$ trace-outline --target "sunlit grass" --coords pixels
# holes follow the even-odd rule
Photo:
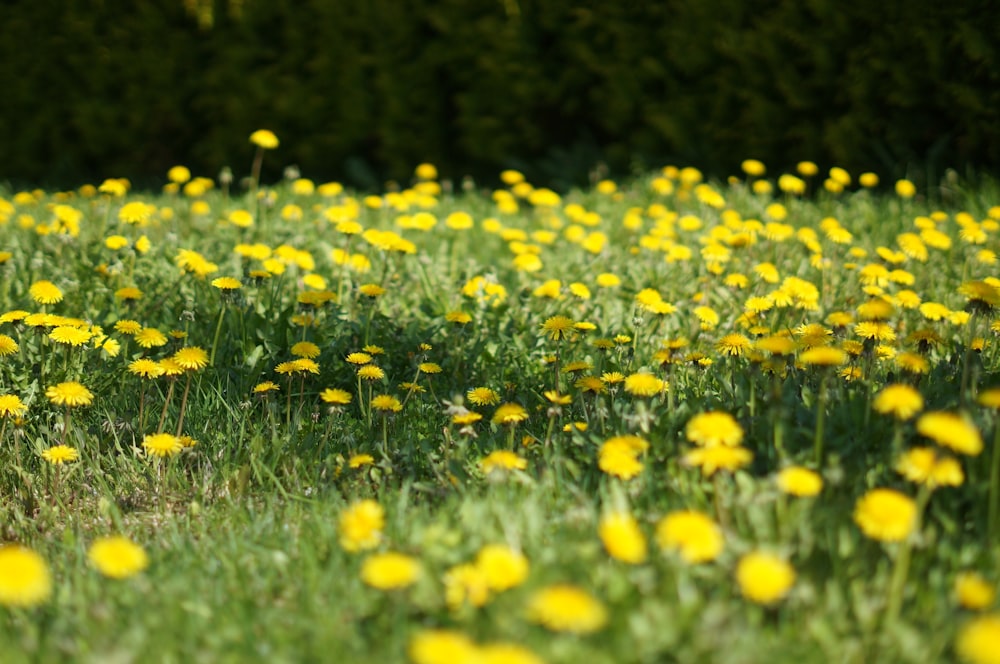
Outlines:
[[[0,653],[5,661],[109,660],[233,661],[567,661],[939,661],[955,656],[991,662],[976,640],[991,634],[1000,551],[1000,454],[996,416],[999,188],[991,181],[918,192],[906,181],[881,192],[836,168],[825,177],[805,166],[770,180],[758,162],[725,183],[705,183],[695,169],[674,169],[558,196],[505,171],[500,191],[456,190],[425,164],[406,190],[372,196],[309,180],[259,183],[259,164],[277,140],[256,141],[249,191],[229,190],[175,168],[162,194],[132,192],[118,179],[70,192],[8,192],[0,203],[0,540],[19,543],[0,562]],[[30,551],[41,555],[51,579],[31,566]]]

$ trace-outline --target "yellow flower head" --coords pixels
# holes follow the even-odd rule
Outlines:
[[[797,466],[792,466],[783,469],[778,474],[776,479],[779,489],[784,493],[799,497],[810,497],[818,495],[823,486],[822,477],[816,472],[806,468]]]
[[[500,544],[490,544],[483,547],[476,556],[476,566],[484,573],[489,589],[494,592],[502,592],[521,585],[527,578],[530,567],[528,560],[522,553],[506,545]]]
[[[656,395],[668,388],[667,382],[649,373],[640,372],[634,373],[626,377],[624,383],[624,390],[631,395],[641,397],[651,397]]]
[[[47,280],[41,280],[32,284],[29,290],[29,294],[36,303],[45,305],[59,303],[63,298],[63,293],[55,284]]]
[[[772,554],[761,552],[752,552],[743,556],[738,563],[736,573],[737,582],[744,597],[758,604],[771,604],[783,598],[794,583],[796,575],[792,566],[783,559]]]
[[[150,455],[162,458],[176,455],[184,448],[179,437],[168,433],[148,434],[143,439],[142,446]]]
[[[353,553],[374,548],[381,542],[385,519],[383,507],[374,500],[366,499],[349,505],[341,514],[338,524],[339,539],[341,547],[346,551]]]
[[[0,357],[10,355],[19,351],[19,345],[11,336],[4,334],[0,334]]]
[[[740,425],[730,414],[720,411],[701,413],[696,415],[689,420],[686,429],[687,439],[694,444],[704,447],[713,447],[721,445],[732,447],[739,446],[743,439],[744,432]]]
[[[922,410],[924,403],[922,396],[915,388],[905,384],[894,384],[886,387],[874,398],[873,407],[879,413],[892,416],[901,421],[908,420]]]
[[[941,456],[934,448],[926,447],[916,447],[902,454],[896,464],[896,470],[908,480],[920,484],[924,484],[931,488],[942,486],[960,486],[964,480],[964,474],[961,466],[956,459],[950,456]]]
[[[26,413],[28,408],[17,395],[4,394],[0,396],[0,418],[16,418],[21,416]]]
[[[52,593],[52,581],[48,565],[40,555],[31,550],[16,544],[0,545],[0,606],[29,607],[38,605],[46,601]]]
[[[195,346],[189,346],[179,350],[174,354],[172,359],[181,367],[186,371],[196,371],[201,369],[208,365],[209,361],[208,353],[202,348]]]
[[[123,536],[111,536],[98,539],[91,546],[88,552],[88,558],[91,564],[103,575],[111,578],[122,579],[130,577],[148,568],[148,557],[143,548]]]
[[[867,537],[884,542],[895,542],[904,540],[910,535],[916,524],[917,513],[915,501],[895,490],[880,488],[868,492],[858,500],[854,512],[854,520]]]
[[[94,396],[92,392],[84,386],[78,382],[72,381],[57,384],[46,389],[46,396],[54,405],[70,407],[87,406],[91,404]]]
[[[51,447],[44,451],[41,455],[46,461],[53,465],[61,465],[66,462],[76,461],[79,457],[78,451],[71,447],[64,445],[57,445]]]
[[[320,394],[320,398],[326,403],[335,406],[348,405],[352,400],[352,395],[348,392],[344,390],[336,388],[326,388]]]
[[[633,478],[643,469],[643,465],[639,460],[639,456],[648,449],[649,443],[640,437],[632,435],[611,437],[603,443],[598,453],[598,467],[607,474],[626,480]]]
[[[684,561],[690,564],[709,562],[716,559],[722,551],[724,543],[722,531],[716,523],[705,514],[691,510],[670,512],[656,526],[656,537],[660,548],[669,551],[676,551]]]
[[[955,595],[957,603],[963,608],[977,611],[990,607],[996,599],[996,589],[994,585],[989,583],[979,574],[972,572],[962,572],[955,578]]]
[[[983,443],[979,430],[974,425],[959,414],[939,411],[925,413],[917,421],[917,431],[941,446],[949,448],[958,453],[971,456],[977,456],[982,451]]]
[[[348,462],[348,468],[355,469],[374,464],[374,457],[368,454],[356,454],[351,456]]]
[[[397,552],[386,552],[369,556],[362,564],[360,573],[361,579],[365,584],[380,590],[394,590],[406,588],[416,582],[421,572],[420,563],[414,558]]]
[[[489,454],[480,461],[480,466],[485,474],[489,475],[491,473],[499,470],[503,471],[508,470],[523,470],[527,468],[527,460],[514,452],[507,450],[495,450]]]
[[[272,131],[265,129],[260,129],[253,132],[249,139],[251,143],[262,149],[266,149],[268,150],[277,148],[279,145],[279,141],[277,137]]]
[[[992,613],[972,619],[959,630],[956,640],[955,649],[961,659],[970,664],[1000,664],[1000,649],[997,645],[1000,641],[1000,613]]]
[[[371,407],[374,410],[385,413],[392,412],[398,412],[402,410],[402,405],[397,397],[390,395],[378,395],[372,398]]]
[[[549,318],[541,325],[542,329],[550,339],[556,341],[564,339],[574,330],[574,321],[566,316],[558,315]]]
[[[684,455],[682,462],[686,465],[700,467],[703,475],[708,477],[720,470],[733,472],[749,464],[753,459],[753,452],[741,446],[732,446],[718,445],[713,447],[703,447],[694,449]]]
[[[493,422],[497,424],[513,425],[528,419],[528,413],[523,407],[516,403],[506,403],[499,406],[496,410],[493,417]]]
[[[607,612],[603,604],[584,590],[568,584],[559,584],[546,587],[536,592],[529,600],[527,610],[528,619],[540,624],[553,631],[583,634],[600,630],[607,622]]]
[[[238,290],[242,288],[242,284],[238,279],[231,277],[219,277],[212,280],[211,285],[220,290],[225,292]]]
[[[647,556],[647,545],[646,540],[635,518],[627,512],[617,512],[607,514],[601,518],[598,532],[601,540],[609,555],[617,560],[630,564],[638,564],[644,562]]]

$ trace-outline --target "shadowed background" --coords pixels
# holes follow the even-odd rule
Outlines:
[[[246,139],[255,128],[271,128],[283,141],[264,176],[275,179],[284,165],[297,164],[306,177],[378,188],[388,179],[407,180],[417,162],[435,162],[445,177],[475,176],[488,182],[501,168],[521,168],[536,182],[562,187],[584,182],[595,169],[617,175],[668,163],[696,165],[720,177],[735,171],[742,158],[757,157],[774,169],[791,167],[801,159],[919,180],[938,178],[945,167],[996,173],[1000,168],[1000,8],[994,2],[871,2],[725,0],[634,2],[559,0],[308,0],[297,2],[253,0],[85,0],[74,2],[15,0],[4,3],[0,43],[0,180],[66,187],[115,175],[160,182],[170,165],[185,164],[198,174],[213,176],[224,164],[245,176],[253,151]]]

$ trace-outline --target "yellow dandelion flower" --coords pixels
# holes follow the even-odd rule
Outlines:
[[[92,392],[84,386],[78,382],[72,381],[68,381],[47,388],[46,392],[46,396],[54,405],[70,407],[87,406],[91,404],[94,396]]]
[[[374,458],[369,454],[356,454],[351,456],[348,462],[348,468],[355,469],[374,464]]]
[[[647,557],[647,545],[646,540],[635,518],[627,512],[617,512],[604,515],[600,522],[598,532],[600,538],[609,555],[617,560],[630,564],[638,564],[644,562]]]
[[[797,466],[791,466],[781,470],[776,477],[776,482],[780,490],[784,493],[799,497],[812,497],[818,495],[823,486],[822,477],[816,472],[806,468]]]
[[[699,446],[710,447],[721,445],[732,447],[739,446],[743,439],[744,432],[741,426],[730,414],[723,412],[707,412],[698,414],[691,418],[686,427],[686,436],[689,441]]]
[[[527,411],[520,405],[516,403],[506,403],[499,406],[494,413],[492,420],[495,424],[512,425],[527,420],[529,415]]]
[[[123,536],[111,536],[98,539],[90,547],[88,553],[88,559],[93,567],[106,577],[117,579],[123,579],[133,576],[146,569],[149,563],[148,556],[142,547]]]
[[[955,649],[960,658],[969,664],[1000,664],[1000,649],[998,645],[1000,641],[1000,613],[991,613],[973,619],[961,627],[956,638]]]
[[[49,338],[56,342],[70,346],[77,347],[84,345],[91,339],[92,335],[90,332],[71,326],[59,326],[54,328],[49,334]]]
[[[709,517],[701,512],[690,510],[674,511],[661,519],[656,528],[656,538],[661,549],[677,552],[686,563],[695,564],[713,561],[721,554],[724,544],[724,539],[720,527]]]
[[[568,317],[559,315],[548,318],[541,326],[543,330],[550,339],[558,341],[567,338],[568,334],[574,330],[574,321]]]
[[[29,289],[29,293],[31,297],[36,303],[46,305],[59,303],[63,298],[63,293],[55,284],[47,280],[41,280],[32,284]]]
[[[402,405],[397,397],[390,395],[377,395],[372,398],[371,403],[372,409],[383,413],[398,412],[402,410]]]
[[[813,366],[839,366],[847,363],[849,357],[847,352],[841,349],[829,346],[816,346],[805,351],[800,354],[799,359],[803,364]]]
[[[753,459],[753,453],[748,449],[738,446],[720,446],[696,448],[683,456],[682,461],[685,465],[700,467],[703,475],[709,477],[719,470],[733,472],[749,464]]]
[[[667,382],[651,374],[643,372],[638,372],[627,376],[624,382],[624,390],[631,395],[641,397],[651,397],[661,393],[668,388]]]
[[[916,525],[917,511],[915,502],[907,496],[895,490],[881,488],[872,490],[859,499],[854,509],[854,520],[865,535],[869,538],[885,542],[896,542],[907,539]]]
[[[133,338],[139,346],[146,349],[163,346],[167,343],[168,339],[166,335],[156,328],[150,328],[146,327],[134,334]]]
[[[326,388],[320,394],[320,398],[326,403],[335,406],[340,406],[350,404],[352,400],[352,395],[347,391],[337,388]]]
[[[958,453],[971,456],[977,456],[982,450],[983,444],[980,432],[972,423],[959,414],[939,411],[925,413],[919,418],[916,425],[918,433],[930,439],[941,446],[949,448]]]
[[[752,347],[752,343],[748,338],[741,334],[737,333],[734,333],[723,336],[716,344],[716,350],[724,355],[732,357],[741,357],[747,353]]]
[[[242,288],[242,284],[238,279],[231,277],[219,277],[212,280],[211,285],[216,288],[224,292],[238,290]]]
[[[521,585],[527,578],[530,568],[529,560],[520,552],[504,544],[488,544],[481,548],[477,555],[475,563],[485,576],[489,589],[494,592],[502,592]]]
[[[307,341],[300,341],[293,345],[290,351],[292,355],[302,358],[312,359],[320,355],[320,348],[314,343]]]
[[[41,453],[42,458],[53,465],[62,465],[63,463],[75,461],[79,458],[79,454],[77,450],[66,445],[56,445],[49,448]]]
[[[114,328],[117,332],[130,336],[135,335],[143,329],[142,325],[136,321],[128,319],[121,319],[115,323]]]
[[[145,435],[141,446],[151,455],[162,458],[167,457],[171,457],[179,453],[184,448],[179,437],[171,434],[163,433]]]
[[[4,334],[0,334],[0,356],[7,356],[18,352],[19,346],[17,342],[11,337]]]
[[[338,523],[339,543],[344,550],[352,553],[375,548],[381,543],[385,520],[384,510],[380,504],[370,498],[353,503],[345,508],[341,514]]]
[[[744,597],[758,604],[772,604],[783,598],[793,585],[796,577],[795,571],[790,564],[780,557],[764,552],[751,552],[741,557],[737,565],[736,576],[737,582]]]
[[[14,544],[0,545],[0,605],[15,607],[31,607],[43,603],[52,595],[52,580],[48,565],[40,555],[30,549]]]
[[[471,404],[478,406],[484,406],[495,405],[499,403],[500,397],[498,393],[492,389],[487,387],[478,387],[470,389],[466,394],[466,397]]]
[[[479,664],[543,664],[543,660],[523,646],[510,643],[489,643],[479,647],[478,658]],[[449,662],[456,662],[460,660],[449,660]]]
[[[994,585],[989,583],[979,574],[972,572],[964,572],[956,575],[954,590],[956,600],[960,607],[970,610],[977,611],[990,607],[996,599],[996,589]]]
[[[363,352],[352,352],[347,355],[346,360],[349,363],[359,365],[369,364],[373,359],[370,354]]]
[[[896,464],[896,470],[908,480],[934,488],[941,486],[960,486],[964,481],[964,474],[960,465],[957,460],[949,456],[940,456],[934,448],[926,447],[917,447],[909,450],[901,455]]]
[[[487,475],[495,471],[523,470],[527,468],[527,460],[514,452],[507,450],[495,450],[489,454],[480,461],[480,466],[483,472]]]
[[[380,590],[392,590],[403,589],[415,583],[421,572],[421,567],[419,561],[412,557],[399,553],[390,551],[369,556],[362,564],[360,572],[361,580],[367,585]]]
[[[365,364],[357,369],[357,374],[359,378],[371,381],[380,380],[385,377],[384,371],[376,365],[372,364]]]
[[[176,363],[186,371],[196,371],[201,369],[208,365],[209,361],[208,353],[202,348],[195,346],[183,347],[175,353],[172,358]]]
[[[277,148],[279,145],[279,141],[277,137],[272,131],[265,129],[258,129],[252,133],[249,139],[251,143],[259,147],[259,148],[269,150]]]
[[[568,584],[558,584],[546,587],[536,592],[529,600],[527,610],[527,619],[540,624],[553,631],[581,634],[599,631],[607,622],[607,611],[601,602],[582,589]]]
[[[410,639],[407,653],[414,664],[451,664],[480,663],[481,659],[479,650],[473,641],[468,637],[461,633],[449,630],[434,629],[420,631]]]
[[[873,402],[873,408],[881,414],[890,415],[901,421],[909,420],[923,409],[924,401],[920,393],[913,387],[903,384],[894,384],[886,387],[877,394]]]
[[[4,394],[0,396],[0,418],[19,418],[27,412],[28,408],[21,400],[18,395]]]

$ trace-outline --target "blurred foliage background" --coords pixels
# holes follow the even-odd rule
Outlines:
[[[597,166],[617,175],[667,163],[692,164],[719,176],[733,172],[742,158],[755,157],[777,170],[804,159],[897,177],[935,178],[944,166],[1000,172],[1000,5],[990,0],[885,2],[746,0],[615,2],[584,0],[270,0],[76,0],[8,0],[4,5],[0,60],[0,179],[66,186],[110,176],[158,177],[177,162],[210,176],[225,164],[244,175],[253,154],[247,138],[254,129],[270,128],[283,140],[277,156],[267,160],[271,178],[292,162],[307,176],[378,188],[387,179],[407,180],[415,164],[431,160],[445,176],[490,178],[502,168],[520,168],[537,182],[561,187],[585,181]]]

